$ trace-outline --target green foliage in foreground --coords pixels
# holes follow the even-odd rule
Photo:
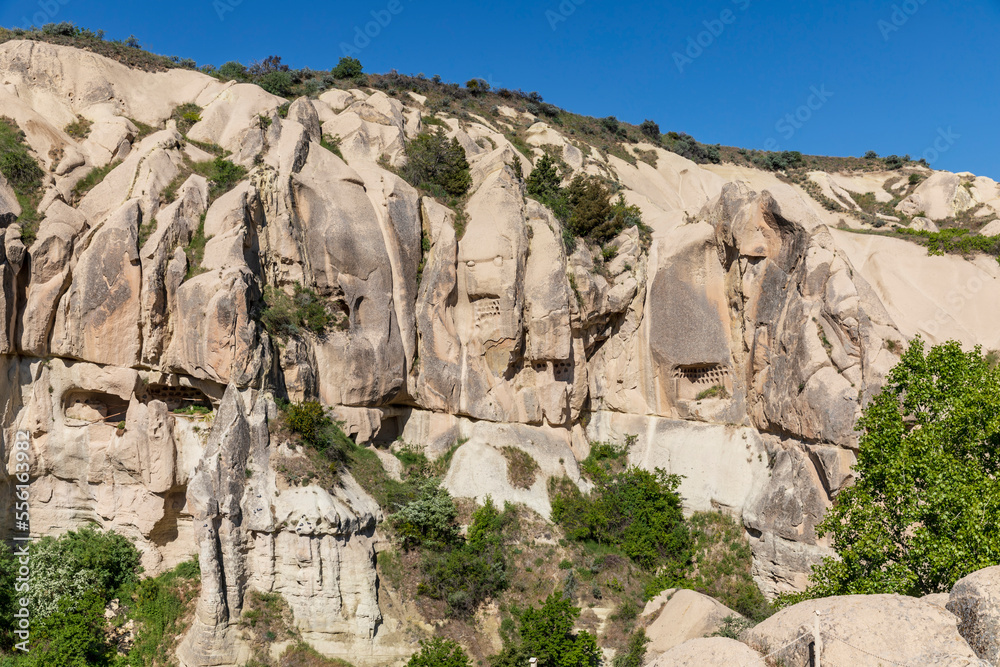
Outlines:
[[[857,484],[842,491],[818,528],[819,534],[830,535],[839,558],[828,558],[814,568],[813,583],[806,597],[853,594],[896,593],[915,596],[947,591],[958,579],[974,571],[1000,563],[1000,450],[1000,373],[977,349],[965,353],[958,342],[949,342],[926,351],[922,339],[914,340],[890,373],[885,387],[865,409],[857,427],[861,430]]]
[[[585,631],[576,633],[572,631],[581,612],[560,590],[548,596],[540,608],[530,607],[518,614],[518,627],[516,636],[506,639],[503,651],[491,659],[491,667],[518,667],[528,664],[529,658],[534,657],[538,659],[538,667],[598,667],[601,654],[594,636]]]
[[[406,667],[471,667],[472,663],[460,645],[452,640],[437,637],[420,642],[420,650],[410,658]]]

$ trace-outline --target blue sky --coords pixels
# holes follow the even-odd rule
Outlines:
[[[135,34],[150,51],[218,65],[230,59],[245,62],[278,53],[290,66],[329,69],[339,60],[345,44],[356,49],[366,71],[437,74],[452,82],[479,76],[501,86],[539,91],[547,101],[577,112],[597,116],[615,115],[632,123],[654,118],[663,130],[685,131],[702,141],[755,148],[774,147],[814,154],[859,155],[868,150],[928,157],[936,168],[1000,177],[1000,132],[996,131],[1000,96],[1000,0],[817,1],[711,0],[704,2],[612,2],[608,0],[513,1],[485,3],[420,0],[379,0],[271,2],[260,0],[174,0],[170,3],[79,0],[0,0],[0,25],[66,21],[106,31],[111,39]],[[366,28],[374,37],[356,39]]]

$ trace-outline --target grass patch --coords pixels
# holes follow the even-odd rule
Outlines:
[[[138,132],[132,143],[136,143],[156,132],[158,130],[151,126],[131,118],[127,119],[137,128]]]
[[[510,446],[504,446],[500,450],[507,462],[507,474],[508,480],[515,488],[528,489],[536,482],[539,467],[534,458],[524,450]]]
[[[121,664],[137,667],[168,665],[172,664],[178,636],[187,628],[183,620],[193,609],[200,587],[200,571],[197,558],[180,564],[172,570],[154,578],[142,580],[131,596],[130,615],[139,625],[135,643]]]
[[[72,191],[74,201],[78,202],[95,187],[102,182],[108,174],[121,164],[121,160],[116,160],[102,167],[98,167],[93,169],[84,176],[81,180],[77,182]]]
[[[67,125],[63,130],[71,137],[79,141],[85,140],[89,135],[91,130],[92,124],[90,120],[78,115],[77,120]]]
[[[150,218],[141,224],[138,231],[138,247],[141,248],[155,231],[157,226],[157,222],[155,218]]]
[[[187,142],[195,146],[208,153],[221,157],[225,157],[228,153],[225,149],[218,145],[211,142],[203,142],[188,138],[185,138]]]
[[[0,117],[0,171],[14,192],[22,211],[17,221],[21,225],[22,241],[29,246],[35,239],[39,218],[37,207],[41,199],[43,171],[29,151],[25,135],[11,118]]]
[[[203,176],[209,181],[209,203],[215,201],[218,197],[234,188],[247,174],[247,169],[221,157],[216,157],[213,161],[192,163],[192,171]]]
[[[173,414],[189,416],[204,416],[212,413],[212,409],[206,406],[193,404],[182,408],[176,409],[172,411]]]
[[[659,576],[647,586],[646,597],[651,598],[662,590],[675,587],[692,589],[714,598],[723,604],[749,619],[758,622],[773,614],[775,610],[758,588],[751,575],[752,552],[742,527],[731,517],[720,512],[696,512],[688,521],[694,542],[692,551],[691,568],[682,578]]]
[[[186,103],[176,107],[171,114],[170,118],[175,121],[177,129],[181,134],[186,135],[193,125],[200,121],[202,108],[192,103]]]
[[[204,232],[205,214],[203,213],[200,217],[198,226],[184,250],[187,257],[188,267],[185,279],[190,279],[207,271],[201,265],[207,240]]]
[[[712,399],[719,398],[724,399],[729,398],[729,394],[725,386],[719,385],[715,385],[698,393],[695,400],[699,401],[707,399]]]
[[[321,139],[320,145],[336,155],[342,160],[346,162],[340,147],[341,143],[341,137],[338,135],[332,135],[324,134]]]

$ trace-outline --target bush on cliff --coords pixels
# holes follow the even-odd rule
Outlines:
[[[466,194],[472,185],[470,166],[466,158],[465,151],[455,138],[448,140],[442,129],[438,128],[435,132],[423,132],[406,144],[406,155],[407,161],[401,171],[402,176],[410,183],[429,192],[438,198],[460,197]]]
[[[428,550],[424,553],[421,565],[423,579],[418,589],[420,593],[447,603],[447,613],[451,616],[470,618],[481,604],[506,589],[508,585],[506,545],[510,528],[517,511],[508,503],[501,512],[488,496],[483,505],[473,513],[466,540]]]
[[[547,597],[539,608],[531,606],[517,614],[518,625],[516,633],[506,638],[503,650],[490,660],[491,667],[518,667],[529,664],[529,658],[536,657],[538,667],[597,667],[601,662],[601,654],[594,636],[586,631],[574,632],[573,629],[581,612],[562,591],[556,591]]]
[[[583,495],[574,483],[564,480],[560,482],[553,481],[552,520],[564,527],[569,538],[616,546],[644,568],[651,569],[669,565],[682,571],[690,557],[691,537],[683,517],[680,497],[677,491],[681,479],[676,475],[669,475],[661,469],[651,472],[633,467],[614,473],[592,464],[585,464],[596,487],[589,495]]]
[[[949,590],[960,577],[1000,562],[1000,524],[995,519],[1000,513],[1000,373],[978,347],[968,353],[954,340],[927,350],[919,337],[913,341],[879,393],[864,410],[857,427],[862,431],[856,469],[859,481],[841,492],[816,532],[832,536],[837,558],[827,558],[814,568],[813,583],[806,596],[889,593],[920,596]]]
[[[547,154],[542,156],[525,182],[527,194],[548,207],[564,226],[564,239],[568,247],[572,248],[575,238],[585,238],[601,244],[608,242],[627,227],[634,226],[644,229],[640,211],[637,206],[629,206],[621,195],[612,203],[613,191],[600,178],[578,174],[564,189],[554,160]]]

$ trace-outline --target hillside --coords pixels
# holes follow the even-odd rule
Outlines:
[[[31,534],[37,537],[92,525],[124,535],[138,547],[146,575],[166,573],[197,554],[202,580],[175,655],[180,665],[241,665],[305,641],[325,656],[361,665],[404,664],[420,640],[439,633],[458,640],[479,660],[499,652],[513,613],[575,583],[571,599],[606,656],[621,655],[633,630],[649,625],[651,659],[673,648],[653,637],[655,622],[671,604],[669,595],[642,600],[658,574],[602,544],[600,549],[550,521],[562,497],[601,488],[594,460],[677,475],[684,516],[730,518],[743,580],[757,585],[741,613],[753,617],[757,601],[805,589],[812,564],[833,553],[815,526],[852,478],[858,447],[856,421],[912,338],[1000,350],[1000,183],[971,174],[937,171],[901,157],[834,158],[706,146],[683,134],[576,115],[547,104],[540,95],[408,76],[283,70],[278,62],[207,70],[58,26],[42,33],[0,32],[0,314],[0,392],[5,443],[30,434]],[[426,551],[409,551],[393,516],[438,478],[466,527],[489,497],[502,510],[509,588],[456,620],[462,601],[418,587]],[[841,638],[922,665],[934,654],[977,658],[944,602],[878,596],[796,604],[757,626],[754,649],[722,637],[705,640],[747,664],[798,635],[804,605],[824,605]],[[287,603],[287,638],[248,632],[247,611],[259,614],[274,593]],[[322,437],[288,417],[314,401],[330,411]],[[864,634],[859,624],[886,609],[913,623],[910,635],[888,625]],[[487,553],[467,529],[450,554]],[[7,485],[14,486],[15,451],[8,447]],[[724,626],[715,607],[705,633]],[[806,664],[795,647],[784,664]],[[966,585],[952,600],[976,598]],[[0,505],[13,516],[13,491]]]

